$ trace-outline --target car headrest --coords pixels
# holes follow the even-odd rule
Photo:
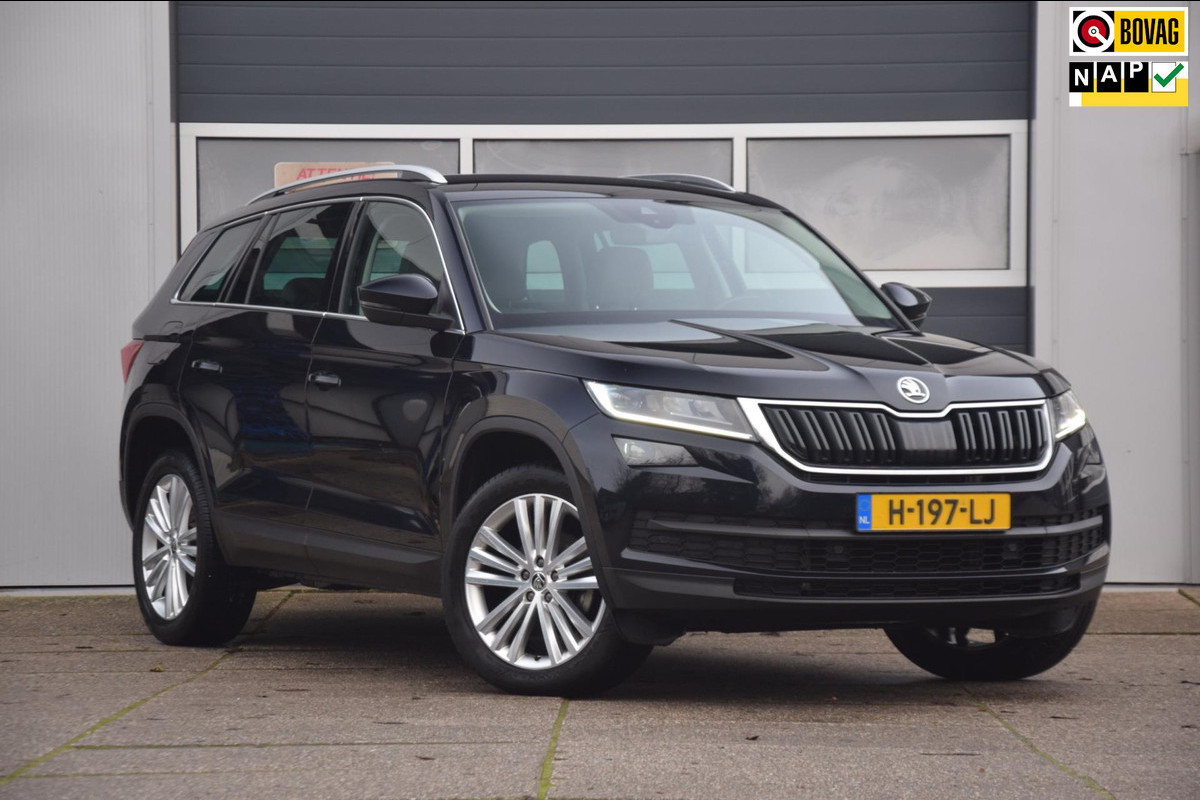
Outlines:
[[[320,311],[325,278],[313,277],[303,277],[290,279],[283,287],[281,294],[281,299],[284,306],[299,309]]]

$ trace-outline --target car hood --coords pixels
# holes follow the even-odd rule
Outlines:
[[[680,319],[668,322],[527,328],[476,334],[463,353],[469,361],[568,374],[591,380],[742,397],[883,402],[899,410],[937,410],[949,403],[1035,399],[1059,393],[1069,387],[1064,379],[1046,365],[1017,353],[942,336],[912,331],[869,331],[824,324],[799,325],[758,320]],[[902,377],[917,377],[929,387],[929,401],[918,405],[901,396],[897,384]]]

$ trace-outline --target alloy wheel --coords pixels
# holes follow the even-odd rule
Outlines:
[[[539,493],[518,496],[496,508],[477,530],[466,559],[464,580],[467,608],[476,632],[492,653],[508,663],[524,669],[539,670],[560,666],[581,652],[593,639],[606,611],[575,506],[561,497]]]
[[[147,599],[156,614],[165,620],[172,620],[179,616],[187,605],[196,568],[197,546],[197,532],[192,494],[183,478],[175,474],[166,474],[158,481],[148,501],[142,527],[141,565]]]

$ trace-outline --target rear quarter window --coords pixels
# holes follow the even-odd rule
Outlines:
[[[190,302],[216,302],[231,270],[240,258],[260,221],[256,219],[226,228],[201,260],[179,293],[178,300]]]

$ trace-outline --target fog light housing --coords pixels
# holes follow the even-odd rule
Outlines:
[[[627,465],[635,467],[644,466],[689,466],[696,465],[697,461],[686,448],[678,445],[642,440],[614,437],[614,441]]]

